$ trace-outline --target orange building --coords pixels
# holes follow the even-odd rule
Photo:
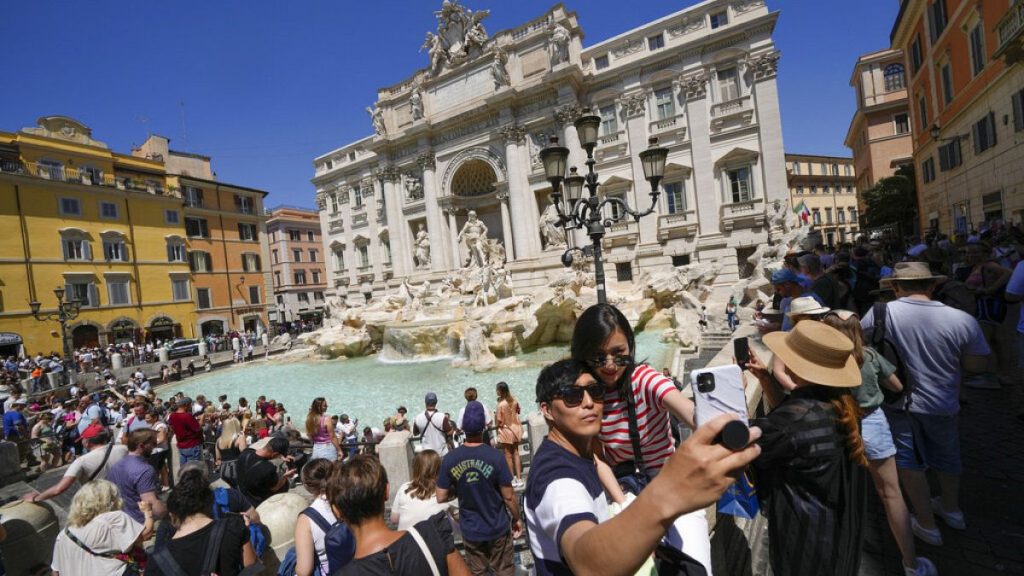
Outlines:
[[[271,297],[269,267],[266,263],[268,249],[264,205],[265,191],[217,181],[210,167],[210,158],[199,155],[170,150],[168,138],[153,135],[133,154],[162,160],[166,165],[169,179],[175,180],[184,201],[184,221],[188,262],[192,273],[196,315],[196,333],[203,336],[234,331],[265,332],[269,326],[268,301]]]
[[[906,85],[906,71],[902,51],[886,49],[863,55],[857,61],[849,84],[856,90],[857,107],[846,136],[845,145],[852,150],[857,190],[862,191],[872,187],[879,180],[892,175],[899,166],[912,163],[913,146],[912,135],[914,131],[910,118]],[[863,214],[865,207],[859,193],[859,208]]]
[[[1005,0],[903,0],[891,36],[892,48],[902,50],[907,74],[921,228],[963,233],[997,220],[1021,222],[1024,213],[1024,114],[1024,67],[1021,63],[1024,28],[1024,2]]]
[[[270,211],[267,226],[270,248],[270,262],[275,300],[270,310],[272,322],[281,323],[303,320],[318,322],[322,319],[327,285],[324,254],[324,247],[319,214],[316,210],[285,206],[280,206]]]

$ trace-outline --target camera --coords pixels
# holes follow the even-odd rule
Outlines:
[[[709,372],[705,372],[697,375],[697,391],[701,393],[709,393],[715,389],[715,377],[713,373]]]

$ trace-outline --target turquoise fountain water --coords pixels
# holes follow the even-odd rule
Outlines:
[[[241,396],[252,402],[261,394],[283,403],[297,426],[301,427],[312,400],[320,396],[327,398],[331,414],[346,414],[360,419],[360,425],[378,427],[403,404],[412,416],[422,410],[425,392],[434,391],[439,397],[439,409],[455,415],[465,403],[463,392],[468,386],[476,387],[483,402],[492,410],[496,404],[495,383],[505,380],[522,405],[524,414],[535,409],[535,382],[541,366],[568,355],[568,346],[546,348],[517,357],[522,366],[510,369],[482,372],[452,367],[450,359],[425,362],[388,362],[372,357],[344,360],[297,362],[259,362],[197,376],[178,385],[173,384],[161,390],[162,397],[179,390],[191,397],[201,394],[212,400],[225,393],[233,407]],[[662,368],[670,348],[659,341],[659,334],[642,332],[637,335],[638,357],[658,369]]]

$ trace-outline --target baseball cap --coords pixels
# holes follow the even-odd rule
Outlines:
[[[772,273],[771,282],[773,284],[780,284],[790,282],[799,284],[801,281],[800,277],[794,272],[787,268],[782,268]]]
[[[483,405],[478,401],[470,401],[467,405],[463,414],[462,427],[463,431],[467,434],[480,434],[486,428],[486,417]]]
[[[287,455],[289,450],[289,443],[287,439],[279,436],[276,436],[271,438],[268,444],[268,448],[275,453],[283,455]]]
[[[437,395],[433,392],[428,392],[425,396],[425,403],[428,405],[435,405],[438,400]]]

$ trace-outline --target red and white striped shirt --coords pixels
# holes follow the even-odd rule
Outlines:
[[[660,470],[675,449],[671,432],[670,415],[664,404],[665,395],[677,389],[671,380],[644,363],[634,369],[631,379],[631,387],[636,403],[636,413],[640,444],[645,468],[649,470]],[[625,462],[632,462],[634,457],[629,431],[628,411],[626,402],[617,389],[609,391],[606,388],[603,419],[599,437],[603,445],[607,462],[613,466]]]

